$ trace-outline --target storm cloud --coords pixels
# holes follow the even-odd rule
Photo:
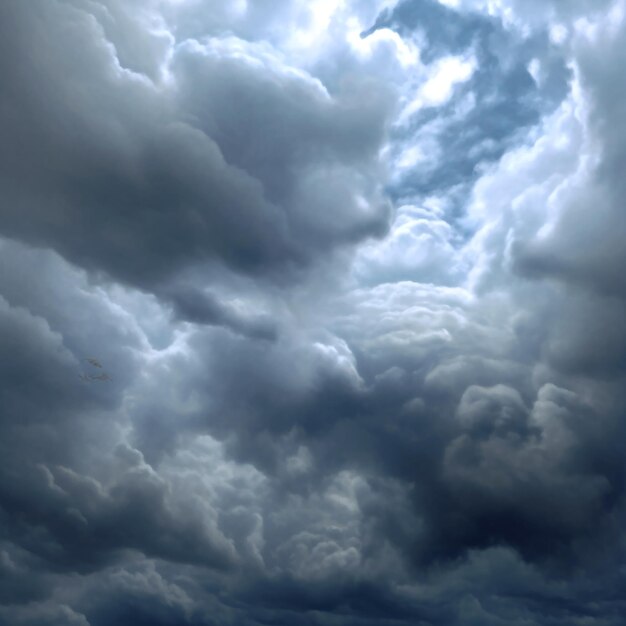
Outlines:
[[[623,1],[411,0],[241,0],[4,0],[0,10],[0,626],[363,625],[622,625],[626,614],[626,462],[626,312],[624,191],[626,5]]]

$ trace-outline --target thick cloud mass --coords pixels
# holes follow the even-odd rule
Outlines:
[[[0,6],[0,534],[0,626],[258,626],[265,624],[483,626],[622,626],[626,615],[626,470],[622,444],[626,440],[625,115],[626,3],[622,0],[590,1],[446,0],[238,0],[5,0]]]

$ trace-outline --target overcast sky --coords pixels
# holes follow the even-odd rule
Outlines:
[[[623,626],[626,619],[626,23],[626,0],[1,0],[0,10],[0,626]]]

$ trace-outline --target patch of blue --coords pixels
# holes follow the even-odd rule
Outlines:
[[[547,31],[524,38],[514,30],[507,30],[496,18],[465,11],[461,12],[440,4],[435,0],[404,0],[395,9],[384,11],[369,30],[362,33],[363,38],[381,28],[391,28],[407,39],[419,33],[427,45],[421,50],[423,62],[428,63],[449,55],[474,56],[478,65],[470,81],[456,87],[452,98],[443,106],[423,109],[411,117],[408,124],[392,132],[392,149],[398,153],[411,144],[423,127],[437,118],[442,126],[434,137],[440,146],[440,156],[436,162],[422,162],[406,173],[399,182],[388,188],[388,194],[397,202],[414,200],[432,195],[447,196],[451,201],[451,221],[460,215],[467,193],[484,168],[499,160],[505,152],[523,141],[529,129],[559,105],[569,92],[570,71],[563,58],[550,42]],[[539,86],[527,70],[533,58],[541,59],[543,78]],[[472,94],[476,104],[461,118],[457,111],[462,100]]]

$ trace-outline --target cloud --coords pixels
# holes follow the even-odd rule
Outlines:
[[[624,608],[624,348],[622,74],[626,11],[623,2],[418,1],[266,2],[15,0],[1,6],[0,192],[0,624],[321,625],[621,624]]]
[[[21,145],[19,153],[6,152],[3,158],[8,211],[3,212],[3,231],[35,244],[51,244],[73,262],[151,291],[185,268],[218,260],[242,271],[288,274],[313,261],[318,251],[326,251],[384,231],[389,210],[380,192],[375,156],[381,140],[385,114],[384,98],[368,98],[366,107],[355,98],[334,98],[306,72],[285,65],[270,47],[227,37],[202,43],[192,40],[168,48],[165,77],[155,82],[123,65],[96,14],[70,3],[36,4],[22,7],[13,3],[4,8],[5,48],[23,61],[18,74],[6,55],[3,72],[9,82],[3,101],[5,132]],[[38,55],[24,47],[29,36],[38,38]],[[271,155],[266,152],[270,137],[274,146]]]
[[[401,116],[401,120],[409,117],[424,107],[433,106],[440,106],[446,103],[451,97],[454,89],[457,84],[465,82],[469,80],[474,71],[474,63],[470,60],[462,60],[456,57],[448,57],[438,61],[433,71],[433,75],[421,86],[414,100],[406,107]]]

